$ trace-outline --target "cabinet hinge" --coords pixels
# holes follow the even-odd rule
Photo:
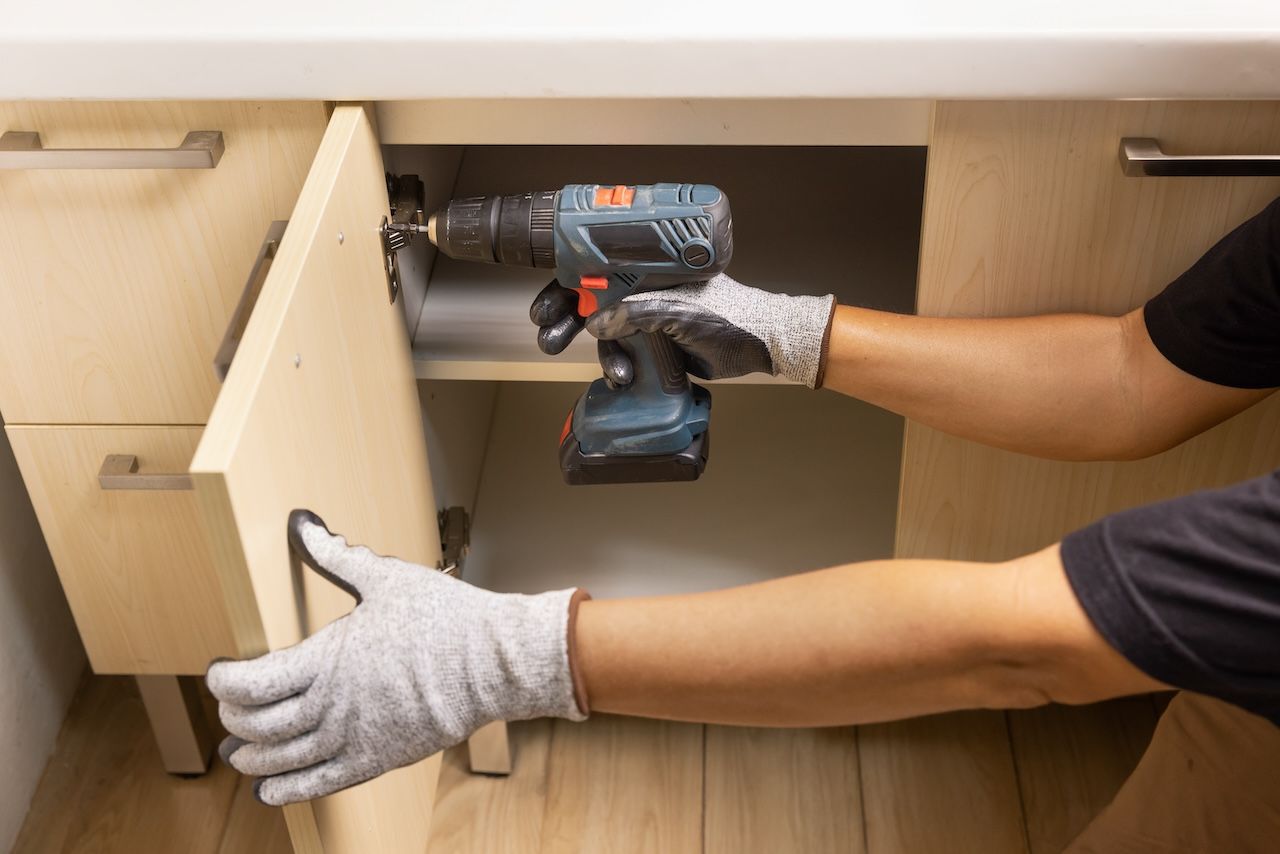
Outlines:
[[[394,303],[401,289],[401,279],[398,261],[398,252],[408,246],[412,232],[404,227],[411,225],[422,226],[424,199],[424,185],[417,175],[394,176],[387,173],[386,178],[391,216],[382,218],[380,229],[383,244],[384,262],[390,301]]]
[[[437,565],[438,569],[446,574],[460,577],[462,564],[469,546],[470,532],[469,517],[464,507],[454,506],[439,511],[438,516],[442,556]]]

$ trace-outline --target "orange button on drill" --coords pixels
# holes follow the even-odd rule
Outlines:
[[[616,185],[612,187],[599,186],[595,191],[594,202],[594,207],[630,207],[633,202],[635,192],[634,188],[624,185]]]

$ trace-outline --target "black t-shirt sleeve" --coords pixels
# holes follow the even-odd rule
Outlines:
[[[1280,388],[1280,198],[1222,239],[1179,278],[1146,304],[1144,313],[1147,329],[1156,347],[1174,365],[1195,377],[1221,385],[1240,388]]]
[[[1061,544],[1061,558],[1074,593],[1096,628],[1113,647],[1143,672],[1168,684],[1221,698],[1280,724],[1280,470],[1268,475],[1223,489],[1202,492],[1114,514],[1067,536]]]

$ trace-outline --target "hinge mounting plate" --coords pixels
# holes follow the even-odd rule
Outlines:
[[[442,556],[437,565],[438,569],[446,574],[460,577],[462,564],[467,553],[470,541],[470,519],[465,509],[459,505],[439,510],[438,517]]]

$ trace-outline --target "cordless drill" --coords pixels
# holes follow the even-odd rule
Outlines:
[[[728,265],[732,252],[732,222],[727,197],[716,187],[703,184],[659,183],[648,185],[570,184],[559,190],[455,199],[428,219],[428,238],[449,257],[518,266],[554,269],[557,280],[578,293],[578,313],[584,317],[631,294],[713,277]],[[618,342],[634,366],[634,380],[626,387],[613,387],[603,378],[594,381],[569,413],[560,438],[560,465],[567,484],[586,484],[685,481],[697,479],[708,461],[710,392],[688,380],[680,352],[665,334],[638,333]]]

